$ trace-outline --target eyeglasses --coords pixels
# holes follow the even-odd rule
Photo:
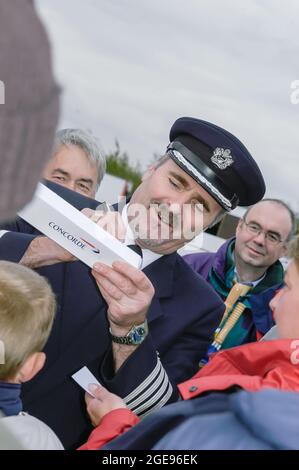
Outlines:
[[[251,222],[247,223],[244,218],[243,220],[243,224],[244,222],[247,231],[251,234],[257,236],[261,234],[259,233],[264,233],[265,238],[269,243],[273,245],[278,245],[279,243],[283,243],[287,240],[282,240],[279,234],[275,233],[276,232],[267,231],[263,230],[261,226],[254,222]]]

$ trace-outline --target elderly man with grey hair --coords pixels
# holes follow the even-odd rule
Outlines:
[[[42,176],[46,179],[54,182],[86,196],[94,198],[97,190],[101,182],[106,171],[106,161],[105,157],[100,150],[97,141],[92,135],[81,129],[71,129],[67,128],[57,132],[56,135],[52,157],[45,168]]]

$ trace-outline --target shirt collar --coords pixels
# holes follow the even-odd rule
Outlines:
[[[235,266],[234,272],[236,279],[238,283],[251,286],[253,288],[255,288],[265,277],[267,273],[266,271],[259,279],[258,279],[254,281],[250,281],[244,282],[245,281],[240,281],[238,273],[236,268]]]

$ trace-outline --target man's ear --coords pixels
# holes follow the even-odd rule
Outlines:
[[[19,371],[17,375],[17,381],[20,383],[26,382],[30,380],[43,368],[46,358],[46,357],[45,353],[41,352],[36,352],[31,355],[24,363]]]
[[[279,258],[284,257],[286,256],[288,251],[288,247],[287,243],[283,243],[281,248],[280,251]]]
[[[237,225],[236,230],[236,234],[237,236],[240,231],[244,222],[242,218],[240,218]]]
[[[152,175],[156,168],[154,165],[150,165],[152,166],[149,166],[145,172],[143,173],[142,177],[142,181],[144,181],[150,177]]]

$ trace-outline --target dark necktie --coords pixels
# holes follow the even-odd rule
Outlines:
[[[135,244],[136,245],[132,244],[128,244],[130,245],[126,245],[141,257],[141,259],[143,258],[142,251],[142,250],[139,246]]]

